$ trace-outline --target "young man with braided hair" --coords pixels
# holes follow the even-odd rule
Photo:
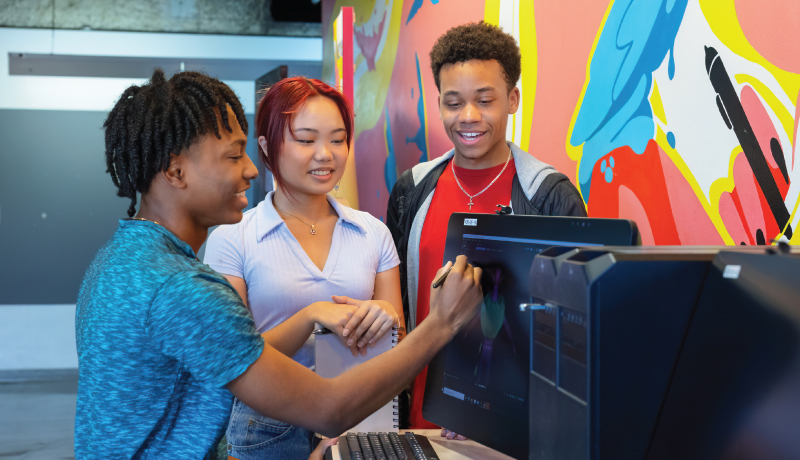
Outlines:
[[[494,213],[498,204],[509,205],[515,214],[586,217],[586,213],[582,198],[567,177],[505,139],[508,116],[518,111],[520,92],[516,85],[521,73],[521,54],[515,39],[496,26],[481,22],[465,24],[452,28],[439,38],[430,52],[431,66],[439,95],[440,119],[455,148],[436,159],[420,164],[405,172],[394,185],[388,204],[387,225],[392,233],[400,259],[401,291],[408,331],[423,321],[430,312],[428,300],[431,282],[443,258],[448,220],[453,212]],[[426,376],[426,369],[413,382],[408,424],[417,428],[436,428],[422,418],[422,405]],[[455,435],[442,431],[451,438]]]
[[[330,436],[337,435],[388,402],[475,313],[480,302],[480,269],[473,269],[462,256],[455,262],[444,286],[431,296],[431,317],[391,351],[333,379],[323,379],[290,358],[306,341],[317,321],[341,336],[353,315],[352,305],[331,304],[321,311],[333,312],[320,318],[304,310],[262,335],[258,334],[252,317],[233,287],[220,275],[194,257],[212,225],[238,223],[247,204],[244,194],[258,171],[245,153],[247,124],[240,101],[224,83],[196,72],[180,72],[167,81],[159,69],[145,85],[128,87],[106,120],[106,161],[119,195],[131,199],[128,216],[89,267],[80,290],[76,314],[76,333],[79,362],[79,385],[75,430],[76,458],[216,458],[216,448],[225,431],[234,396],[268,416]],[[136,194],[141,194],[141,205],[136,212]],[[320,448],[311,457],[321,458]]]

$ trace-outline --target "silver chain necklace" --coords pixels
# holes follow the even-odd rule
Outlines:
[[[473,205],[473,198],[477,197],[483,193],[489,188],[501,177],[507,166],[509,162],[512,155],[511,151],[509,151],[509,154],[505,164],[499,174],[481,191],[474,195],[469,195],[464,188],[460,183],[455,172],[454,166],[455,158],[451,161],[451,168],[455,179],[457,184],[463,193],[468,196],[470,200],[468,204],[470,211]]]

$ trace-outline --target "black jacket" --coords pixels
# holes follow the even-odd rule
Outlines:
[[[406,171],[398,180],[392,190],[388,204],[386,223],[392,235],[401,262],[400,267],[401,291],[407,330],[411,330],[415,325],[409,325],[410,318],[408,294],[407,257],[409,237],[414,219],[425,200],[434,190],[442,173],[449,164],[450,160],[443,162],[430,171],[419,183],[415,185],[411,170]],[[587,217],[583,201],[577,189],[564,174],[553,172],[546,176],[530,200],[529,200],[517,176],[514,177],[511,196],[511,204],[514,214],[529,215],[564,216]]]

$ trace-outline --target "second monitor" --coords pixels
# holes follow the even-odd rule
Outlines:
[[[443,262],[455,260],[458,255],[467,255],[469,262],[483,269],[482,285],[484,296],[480,314],[437,355],[429,366],[422,415],[428,420],[516,458],[527,458],[528,440],[528,384],[530,323],[526,313],[520,312],[519,305],[530,301],[528,282],[533,257],[551,246],[633,245],[637,243],[638,234],[635,224],[627,220],[455,213],[450,218]]]

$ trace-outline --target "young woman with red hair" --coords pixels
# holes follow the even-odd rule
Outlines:
[[[256,126],[261,159],[275,177],[276,187],[257,207],[245,213],[241,223],[219,227],[209,238],[204,262],[227,278],[250,309],[260,332],[271,329],[295,314],[305,314],[309,322],[326,323],[337,322],[345,327],[343,334],[353,353],[367,354],[369,345],[384,335],[394,326],[403,325],[398,256],[388,229],[376,218],[338,203],[330,194],[343,175],[353,134],[353,115],[351,105],[339,91],[318,80],[296,77],[280,81],[267,91],[260,103],[256,117]],[[306,459],[312,450],[314,433],[264,416],[235,399],[227,434],[228,454],[238,459]],[[310,368],[314,365],[313,334],[292,358]],[[371,299],[357,307],[353,299]],[[332,296],[337,308],[328,303]]]

